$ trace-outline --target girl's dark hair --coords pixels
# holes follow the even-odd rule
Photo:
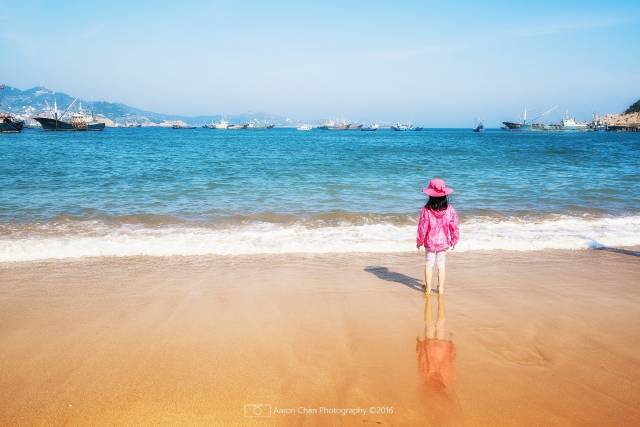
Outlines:
[[[441,211],[447,209],[448,205],[448,200],[447,196],[443,196],[437,197],[429,196],[429,198],[425,206],[428,209],[430,209],[434,211]]]

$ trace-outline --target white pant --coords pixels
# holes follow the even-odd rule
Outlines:
[[[435,252],[431,251],[426,251],[426,265],[431,268],[435,265],[437,265],[438,269],[443,269],[445,266],[445,262],[446,250],[444,251]]]

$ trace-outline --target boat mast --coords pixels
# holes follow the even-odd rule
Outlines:
[[[53,92],[54,100],[54,110],[53,108],[54,115],[54,119],[57,120],[58,120],[58,112],[56,96],[55,95],[55,91]]]
[[[547,115],[556,109],[559,106],[555,106],[551,108],[550,108],[532,119],[534,122],[545,117]]]
[[[65,110],[61,116],[60,114],[60,119],[66,115],[68,111],[73,105],[77,100],[78,98],[76,97],[73,102],[69,104],[69,105]],[[57,110],[57,107],[56,108]]]

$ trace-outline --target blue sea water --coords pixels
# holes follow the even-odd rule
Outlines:
[[[640,133],[587,132],[507,132],[493,129],[479,135],[468,130],[428,130],[417,132],[300,131],[289,129],[225,131],[206,129],[182,130],[151,128],[136,128],[86,132],[54,133],[35,130],[0,135],[0,261],[86,256],[219,254],[293,252],[396,251],[411,250],[416,217],[426,198],[420,193],[430,177],[440,176],[457,191],[450,197],[463,219],[462,250],[582,248],[600,244],[619,245],[640,245]]]

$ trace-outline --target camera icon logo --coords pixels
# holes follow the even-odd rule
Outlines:
[[[272,408],[271,404],[255,403],[248,404],[244,404],[244,417],[271,417],[272,413],[271,412]]]

